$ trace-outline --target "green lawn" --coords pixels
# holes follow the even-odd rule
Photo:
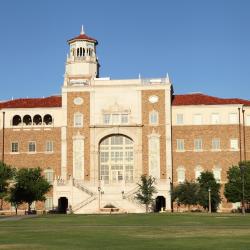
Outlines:
[[[0,249],[23,249],[27,250],[38,249],[47,249],[60,250],[65,249],[69,250],[78,249],[137,249],[149,249],[153,250],[158,249],[196,249],[203,250],[207,249],[211,250],[234,249],[250,249],[250,215],[242,216],[243,215],[223,214],[208,215],[206,214],[155,214],[141,215],[129,214],[127,215],[59,215],[42,216],[14,221],[4,221],[0,219]]]

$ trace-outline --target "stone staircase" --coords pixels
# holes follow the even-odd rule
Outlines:
[[[98,196],[97,194],[93,192],[85,186],[83,185],[82,181],[74,180],[73,182],[73,186],[77,188],[88,195],[90,196],[86,198],[86,199],[73,206],[72,209],[73,212],[76,212],[85,206],[86,206],[94,201],[98,198]]]

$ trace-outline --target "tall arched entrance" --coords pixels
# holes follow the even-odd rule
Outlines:
[[[134,174],[134,144],[132,139],[126,136],[118,134],[119,135],[111,135],[104,138],[100,141],[99,149],[100,151],[99,159],[100,165],[99,172],[100,170],[100,179],[104,181],[105,184],[111,184],[120,183],[124,181],[128,183],[133,182]]]

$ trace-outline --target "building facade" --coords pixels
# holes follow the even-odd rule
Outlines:
[[[0,102],[0,139],[1,158],[4,162],[18,168],[40,166],[45,176],[53,185],[52,191],[48,194],[45,204],[35,204],[39,208],[49,210],[56,206],[62,211],[69,207],[76,213],[98,213],[111,205],[121,212],[142,212],[146,210],[134,198],[141,175],[152,175],[156,180],[156,210],[162,209],[171,210],[171,201],[170,194],[171,186],[187,180],[195,180],[203,170],[213,171],[217,181],[223,185],[226,181],[226,175],[228,168],[242,160],[250,158],[250,101],[238,99],[225,99],[199,94],[173,95],[173,86],[168,77],[156,79],[126,79],[117,80],[99,77],[99,64],[96,53],[97,40],[86,35],[82,29],[80,35],[68,41],[69,49],[61,95],[44,98],[26,98]],[[220,207],[221,211],[231,210],[232,206],[223,199]]]

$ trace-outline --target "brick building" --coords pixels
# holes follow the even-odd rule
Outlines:
[[[162,207],[171,210],[170,194],[171,182],[175,185],[186,180],[195,180],[203,170],[212,170],[216,178],[223,185],[226,181],[226,172],[230,166],[250,157],[250,101],[239,99],[224,99],[197,93],[195,94],[177,95],[173,94],[173,86],[168,77],[156,79],[135,79],[117,80],[99,77],[99,64],[96,54],[97,40],[86,35],[82,29],[80,35],[68,41],[70,53],[67,57],[64,81],[61,91],[61,95],[44,98],[27,98],[0,102],[0,141],[1,157],[4,162],[18,168],[41,166],[46,177],[53,185],[53,190],[48,194],[45,204],[36,204],[40,208],[48,210],[58,206],[62,211],[70,206],[75,213],[94,213],[111,204],[123,212],[141,212],[145,209],[135,200],[134,196],[140,176],[146,174],[155,176],[158,193],[155,195],[157,211]],[[232,209],[232,205],[223,200],[220,207],[220,211]]]

